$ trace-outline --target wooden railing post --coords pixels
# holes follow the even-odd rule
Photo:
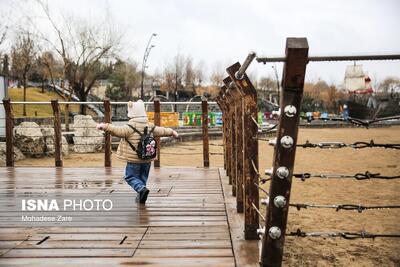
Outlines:
[[[107,167],[111,167],[111,155],[112,151],[111,146],[111,140],[112,142],[111,136],[109,132],[105,132],[105,136],[104,161],[104,166]],[[103,102],[105,112],[104,117],[104,122],[107,123],[111,123],[111,107],[110,100],[108,99],[104,99]]]
[[[230,184],[232,184],[232,196],[236,196],[236,170],[237,160],[236,155],[237,157],[236,150],[236,139],[237,135],[236,130],[236,108],[235,99],[233,95],[232,89],[227,88],[229,89],[227,89],[225,94],[226,96],[227,102],[230,106],[230,114],[229,118],[230,122],[229,127],[230,149],[229,153],[230,159],[229,176]],[[226,82],[230,83],[226,80],[224,80],[224,84]]]
[[[265,233],[262,240],[261,261],[261,266],[282,266],[283,252],[288,215],[293,169],[294,165],[301,105],[306,67],[308,60],[308,43],[306,38],[287,38],[286,45],[286,59],[283,73],[282,88],[283,88],[280,102],[281,114],[277,131],[277,140],[275,150],[269,196],[270,200],[268,205],[265,228]]]
[[[3,98],[3,103],[5,111],[6,119],[5,117],[6,137],[6,166],[9,167],[13,167],[14,165],[14,159],[13,138],[13,131],[14,119],[12,111],[11,102],[9,98],[5,98],[4,100]]]
[[[234,76],[241,66],[238,62],[228,68],[227,71],[231,79],[244,96],[242,99],[243,103],[243,115],[241,119],[243,120],[243,129],[242,133],[243,137],[243,165],[244,187],[244,213],[245,217],[244,228],[244,235],[246,240],[254,240],[259,239],[257,232],[259,224],[259,217],[256,209],[259,209],[259,192],[258,186],[259,182],[258,167],[258,141],[257,137],[258,127],[254,122],[253,119],[257,120],[258,113],[257,104],[257,93],[254,87],[251,83],[246,74],[239,80]]]
[[[58,100],[53,99],[51,102],[54,118],[54,139],[55,159],[55,166],[57,167],[61,167],[63,166],[62,153],[62,147],[61,126],[61,118],[59,105]]]
[[[222,99],[223,99],[223,94],[220,90],[218,97],[216,99],[217,103],[219,107],[222,112],[222,139],[223,145],[222,143],[223,150],[224,166],[224,170],[226,170],[226,160],[227,162],[226,155],[226,136],[225,138],[226,132],[225,128],[226,126],[226,110],[225,105]]]
[[[203,98],[202,99],[202,124],[203,144],[203,166],[205,167],[209,167],[209,145],[208,126],[208,106],[207,99]]]
[[[160,100],[157,98],[155,98],[154,101],[154,124],[157,126],[161,126],[160,107]],[[160,148],[161,144],[160,141],[160,137],[156,137],[157,147],[157,156],[155,161],[154,162],[154,167],[159,168],[160,166]]]
[[[234,165],[234,174],[236,197],[236,202],[237,212],[242,213],[244,209],[243,201],[244,197],[243,185],[243,163],[244,159],[243,152],[243,122],[242,101],[243,95],[237,87],[232,83],[232,79],[229,77],[224,79],[224,83],[228,86],[234,101],[234,105],[235,113],[234,111],[235,120],[235,145],[234,143],[235,150],[234,160],[236,161]]]
[[[226,109],[226,113],[224,117],[225,118],[224,123],[225,137],[225,148],[226,168],[226,173],[228,177],[228,182],[231,186],[232,182],[231,177],[230,171],[231,172],[231,150],[231,138],[230,140],[231,134],[231,112],[232,110],[230,105],[228,101],[227,90],[226,86],[225,85],[221,87],[221,92],[223,93],[222,102],[224,105]]]

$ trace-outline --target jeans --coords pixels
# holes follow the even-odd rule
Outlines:
[[[148,178],[151,165],[151,163],[136,163],[128,162],[126,166],[124,179],[136,192],[140,192],[146,185]]]

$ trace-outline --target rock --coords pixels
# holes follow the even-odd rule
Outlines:
[[[6,144],[5,142],[1,142],[0,145],[0,166],[5,166],[6,164]],[[14,147],[14,161],[18,161],[24,159],[25,159],[25,157],[20,150],[16,147]]]
[[[54,156],[55,151],[54,140],[54,129],[52,126],[48,125],[46,126],[42,126],[41,131],[42,132],[45,144],[45,154],[48,156]],[[69,154],[68,144],[66,139],[63,135],[62,138],[62,155],[66,158]]]
[[[39,126],[39,125],[34,122],[23,122],[14,128],[14,143],[16,147],[18,147],[25,156],[34,157],[42,157],[44,154],[45,145],[43,135]]]
[[[96,130],[96,123],[90,115],[75,115],[74,118],[73,128],[74,132],[74,138],[73,136],[74,144],[74,151],[78,153],[89,153],[98,152],[102,150],[104,141],[103,132]]]

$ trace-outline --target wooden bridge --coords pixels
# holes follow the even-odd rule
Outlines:
[[[228,191],[228,178],[224,176],[224,171],[216,168],[205,169],[199,168],[168,168],[152,169],[149,182],[150,195],[146,206],[135,204],[135,194],[122,178],[124,170],[120,168],[41,168],[9,167],[0,169],[1,194],[0,209],[0,266],[133,266],[137,265],[156,266],[258,266],[258,241],[243,241],[243,219],[241,214],[236,213],[236,201]],[[62,195],[63,199],[75,197],[82,199],[110,199],[113,203],[113,208],[108,211],[63,211],[60,206],[60,211],[21,211],[21,199],[35,198],[40,193],[41,198],[56,199]],[[22,216],[38,216],[71,217],[73,221],[53,222],[30,222],[22,221]]]

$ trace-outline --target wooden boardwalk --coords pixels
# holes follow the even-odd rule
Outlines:
[[[243,254],[246,250],[244,243],[237,247],[240,251],[235,253],[232,244],[231,234],[235,235],[233,239],[242,243],[238,227],[229,227],[227,212],[232,220],[231,224],[237,225],[239,221],[229,207],[231,201],[225,201],[222,183],[227,181],[222,181],[217,168],[168,168],[152,169],[148,186],[151,191],[149,198],[145,206],[135,204],[135,194],[122,178],[124,169],[119,168],[20,168],[0,168],[0,266],[134,266],[138,265],[153,266],[246,266],[235,262],[234,254]],[[21,211],[22,199],[39,199],[56,199],[58,203],[68,199],[78,200],[87,199],[110,199],[113,203],[113,208],[109,211],[101,210],[83,211],[69,209],[65,212],[60,204],[60,211]],[[42,216],[57,217],[61,215],[65,218],[71,217],[73,221],[49,222],[30,222],[22,221],[22,216]],[[258,259],[250,257],[250,262]],[[248,255],[254,255],[255,250]]]

